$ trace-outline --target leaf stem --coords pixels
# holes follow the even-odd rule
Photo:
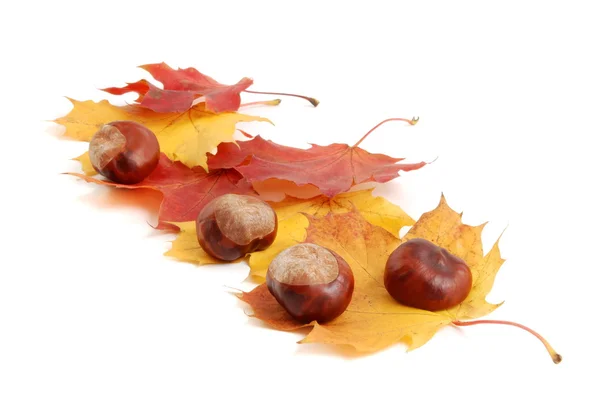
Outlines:
[[[245,90],[244,92],[248,93],[257,94],[274,95],[283,96],[287,96],[296,97],[304,99],[308,101],[314,106],[316,107],[320,102],[316,99],[314,98],[301,95],[285,93],[273,92],[263,92],[259,91]]]
[[[356,147],[361,143],[374,131],[382,125],[387,122],[394,121],[403,121],[409,123],[410,125],[414,125],[418,122],[418,118],[419,117],[415,118],[414,117],[410,120],[403,118],[390,118],[382,121],[375,126],[364,135],[357,143],[352,146]]]
[[[555,351],[551,346],[540,334],[529,328],[525,326],[518,323],[508,321],[498,320],[476,320],[467,322],[461,321],[453,321],[452,324],[459,326],[468,326],[480,324],[498,324],[514,326],[522,329],[530,333],[540,340],[544,345],[546,349],[550,355],[554,363],[557,364],[562,361],[562,356]]]

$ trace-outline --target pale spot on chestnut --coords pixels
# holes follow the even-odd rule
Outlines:
[[[229,194],[219,197],[215,202],[215,217],[218,225],[224,235],[239,245],[246,245],[255,239],[265,237],[274,230],[276,222],[276,217],[275,213],[271,207],[263,201],[254,197]]]
[[[216,259],[227,261],[233,261],[249,253],[266,249],[273,243],[276,237],[278,227],[277,216],[272,207],[267,203],[256,197],[247,195],[227,194],[215,198],[204,206],[198,215],[196,221],[196,229],[198,242],[204,251]]]
[[[279,253],[272,261],[269,266],[266,277],[266,283],[270,292],[281,306],[295,319],[305,324],[314,321],[325,323],[339,317],[347,308],[351,301],[354,289],[354,277],[351,269],[343,258],[331,250],[316,244],[303,243],[292,246]]]
[[[304,243],[288,248],[277,255],[272,261],[269,268],[273,278],[281,283],[295,285],[325,284],[332,281],[338,276],[339,270],[338,262],[330,251],[320,246],[308,243]]]
[[[154,133],[142,124],[132,121],[113,121],[102,126],[94,135],[90,141],[88,151],[91,164],[98,173],[119,184],[135,184],[144,180],[158,165],[160,154],[160,146]]]
[[[104,169],[108,163],[124,151],[126,144],[126,138],[115,126],[109,125],[103,125],[93,137],[89,145],[89,156],[92,165],[98,169]]]

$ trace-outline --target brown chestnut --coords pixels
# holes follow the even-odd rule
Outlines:
[[[432,311],[436,311],[454,307],[463,301],[469,294],[472,284],[472,274],[469,268],[463,260],[451,254],[447,250],[421,238],[416,238],[405,242],[393,251],[387,261],[384,273],[384,285],[390,295],[399,303],[416,308]]]
[[[97,172],[114,182],[122,184],[136,184],[145,179],[156,167],[159,161],[160,149],[158,141],[154,133],[142,124],[132,121],[113,121],[102,126],[94,135],[89,144],[89,157],[92,165]]]
[[[266,249],[273,243],[276,237],[278,226],[277,215],[269,204],[253,196],[233,194],[226,194],[215,198],[205,205],[198,215],[196,221],[197,238],[200,245],[207,253],[217,259],[228,261],[233,261],[249,253]]]
[[[331,250],[315,244],[301,243],[288,248],[278,254],[269,265],[266,277],[266,282],[268,289],[282,307],[295,319],[303,323],[308,323],[316,320],[319,324],[334,320],[345,311],[351,300],[354,289],[354,277],[351,269],[343,258]]]

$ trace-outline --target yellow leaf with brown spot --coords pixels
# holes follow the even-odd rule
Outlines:
[[[351,346],[360,352],[374,352],[398,343],[405,343],[409,350],[416,349],[430,340],[438,330],[454,321],[479,317],[492,312],[498,305],[489,304],[485,299],[492,287],[496,273],[503,263],[497,243],[487,255],[483,255],[481,240],[482,225],[475,227],[462,224],[460,215],[448,207],[443,196],[437,208],[423,215],[402,239],[377,226],[358,210],[352,210],[346,213],[330,213],[324,216],[308,216],[309,223],[305,241],[329,248],[346,260],[352,269],[355,279],[355,287],[352,300],[346,311],[333,321],[323,324],[313,322],[306,325],[293,320],[271,295],[264,283],[248,293],[242,293],[239,297],[253,308],[253,316],[277,329],[289,331],[312,325],[312,330],[300,343],[320,343]],[[413,238],[424,238],[448,250],[467,262],[473,274],[473,286],[467,299],[454,308],[438,312],[432,312],[401,305],[388,294],[383,281],[384,270],[389,255],[401,244]]]
[[[332,198],[321,196],[310,199],[296,199],[292,198],[278,203],[270,203],[278,216],[278,231],[275,241],[270,247],[263,251],[251,253],[249,257],[250,274],[255,280],[264,281],[268,265],[276,254],[290,246],[305,241],[308,224],[307,215],[323,217],[329,213],[347,213],[355,207],[365,219],[375,225],[383,228],[397,239],[401,227],[412,225],[415,221],[400,208],[381,197],[373,197],[372,189],[364,190],[340,194]],[[181,232],[173,243],[173,249],[167,254],[178,259],[199,264],[206,264],[209,257],[200,247],[197,241],[195,227],[190,225],[188,230]]]
[[[200,166],[207,170],[207,153],[212,151],[222,142],[234,142],[233,137],[236,130],[236,124],[242,122],[272,122],[265,118],[232,112],[214,113],[204,110],[203,104],[197,105],[184,112],[172,113],[158,113],[138,105],[118,106],[112,105],[106,99],[99,102],[89,101],[77,101],[69,98],[74,108],[66,115],[54,121],[66,127],[65,136],[82,141],[90,141],[95,132],[104,124],[118,120],[128,120],[135,121],[144,125],[156,134],[162,151],[173,161],[180,161],[189,167]],[[89,159],[86,153],[76,158],[82,162],[82,167],[86,173],[91,173]]]

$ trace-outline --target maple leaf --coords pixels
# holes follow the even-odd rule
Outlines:
[[[232,169],[223,169],[207,172],[200,167],[189,168],[180,162],[174,162],[162,153],[157,167],[147,178],[138,184],[128,185],[120,184],[91,177],[84,174],[74,173],[64,173],[81,178],[88,182],[116,188],[133,189],[150,189],[158,191],[164,195],[158,214],[158,228],[172,227],[172,223],[194,220],[204,205],[217,196],[229,193],[246,194],[255,194],[250,184],[236,171]]]
[[[157,112],[182,112],[188,110],[193,104],[196,99],[203,96],[205,98],[206,110],[217,113],[238,110],[241,103],[240,93],[252,85],[254,80],[246,77],[242,78],[239,82],[233,85],[223,85],[212,78],[199,72],[193,68],[180,69],[176,70],[164,63],[142,65],[138,67],[149,72],[155,79],[163,84],[163,89],[157,87],[148,81],[143,79],[133,83],[129,83],[124,87],[112,87],[101,89],[106,92],[117,95],[133,92],[138,93],[137,101],[144,107]]]
[[[88,176],[94,176],[98,174],[98,173],[94,168],[89,157],[89,156],[88,152],[86,152],[81,155],[72,159],[77,161],[81,163],[81,168],[84,174]]]
[[[302,325],[290,317],[269,292],[267,286],[263,283],[250,292],[243,292],[237,296],[252,307],[254,316],[276,329],[289,331],[312,325],[312,331],[299,343],[320,343],[351,346],[360,352],[374,352],[400,342],[406,343],[409,351],[420,347],[429,341],[441,327],[453,324],[461,325],[460,319],[474,319],[490,313],[503,303],[491,304],[485,300],[493,285],[496,274],[504,261],[501,257],[497,240],[488,254],[484,255],[481,243],[481,233],[484,226],[469,226],[461,223],[461,215],[452,210],[442,196],[437,208],[423,215],[401,240],[386,231],[370,223],[356,210],[341,214],[329,214],[323,217],[306,216],[310,221],[306,242],[314,243],[333,250],[348,262],[355,276],[355,286],[352,300],[346,311],[336,319],[326,324],[311,323]],[[383,282],[383,275],[387,259],[393,250],[411,238],[423,238],[445,248],[451,253],[466,261],[473,275],[473,286],[468,296],[460,305],[437,313],[400,305],[387,292]],[[545,343],[555,362],[560,362],[560,356]]]
[[[321,196],[306,200],[291,198],[281,202],[270,203],[277,215],[278,221],[278,230],[276,238],[273,244],[265,250],[251,253],[248,260],[250,268],[250,276],[259,281],[264,281],[268,265],[274,256],[284,249],[305,240],[308,223],[306,215],[319,216],[324,216],[329,213],[345,213],[355,208],[366,220],[388,232],[396,238],[399,234],[399,230],[404,226],[412,225],[415,221],[400,208],[381,197],[373,197],[371,189],[366,190],[344,193],[332,198]],[[192,225],[181,231],[173,243],[173,247],[167,255],[183,261],[205,264],[210,258],[200,247],[196,238],[196,227]],[[219,263],[215,261],[211,263]]]
[[[95,132],[103,125],[111,121],[124,120],[135,121],[142,124],[155,133],[161,149],[171,160],[180,161],[188,167],[200,166],[207,170],[207,153],[215,149],[220,143],[233,140],[233,136],[236,130],[236,124],[240,122],[272,122],[266,118],[231,112],[216,114],[205,110],[201,105],[197,105],[182,113],[157,113],[137,105],[115,106],[104,100],[98,102],[88,101],[77,101],[69,98],[74,108],[66,115],[54,121],[66,127],[65,136],[82,141],[90,141]],[[78,158],[84,166],[88,164],[85,153]]]
[[[208,163],[209,168],[235,168],[252,183],[265,181],[271,179],[287,180],[298,185],[312,185],[318,188],[322,194],[331,197],[348,190],[354,185],[372,181],[381,183],[389,181],[399,176],[399,171],[411,171],[423,167],[426,163],[397,164],[404,158],[395,158],[382,154],[372,154],[357,146],[377,128],[387,121],[405,121],[413,125],[418,121],[399,118],[392,118],[383,121],[374,127],[353,146],[337,143],[324,146],[312,144],[309,149],[301,149],[280,145],[258,136],[248,141],[241,141],[234,144],[222,143],[217,149],[216,155],[212,156]]]
[[[280,95],[301,97],[311,102],[314,106],[318,105],[318,100],[304,96],[281,93],[248,91],[247,89],[253,84],[253,80],[247,77],[241,78],[236,84],[230,85],[223,84],[191,67],[183,69],[174,69],[162,61],[162,63],[149,64],[138,66],[151,74],[153,78],[163,84],[162,90],[143,78],[135,83],[129,83],[123,87],[109,87],[101,90],[116,95],[120,95],[131,92],[135,92],[139,95],[136,101],[142,106],[157,112],[182,112],[188,110],[196,100],[203,97],[206,110],[216,113],[237,111],[241,103],[240,93],[244,91],[251,93]]]
[[[268,179],[264,181],[254,181],[252,185],[254,189],[260,196],[265,201],[279,202],[284,200],[288,197],[300,199],[308,199],[320,196],[322,195],[321,191],[315,186],[311,184],[303,185],[297,185],[294,183],[286,180],[272,179]]]
[[[213,264],[220,264],[224,262],[211,257],[198,246],[198,240],[196,234],[196,226],[195,221],[190,221],[186,222],[171,223],[179,229],[179,233],[178,238],[174,241],[172,243],[171,249],[164,253],[166,256],[175,257],[182,261],[194,263],[202,265]]]

